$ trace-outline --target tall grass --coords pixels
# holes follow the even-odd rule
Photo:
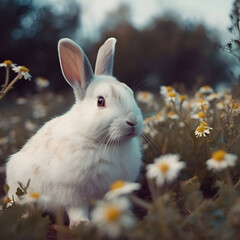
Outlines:
[[[39,85],[39,78],[35,83],[39,93],[25,98],[19,97],[12,102],[6,101],[7,95],[0,103],[5,103],[9,106],[0,106],[0,142],[1,184],[2,192],[0,218],[0,239],[107,239],[111,238],[122,239],[239,239],[240,229],[240,165],[239,161],[240,151],[240,115],[238,99],[233,98],[231,90],[226,89],[220,92],[216,92],[209,86],[203,86],[194,93],[181,93],[171,86],[160,86],[158,95],[147,92],[136,92],[136,98],[142,110],[145,119],[143,132],[141,137],[143,153],[143,167],[138,180],[139,184],[136,191],[128,189],[119,194],[113,193],[113,199],[104,198],[92,204],[92,217],[93,221],[89,224],[83,224],[71,230],[64,223],[64,214],[59,212],[50,216],[44,214],[38,204],[42,196],[37,193],[27,193],[27,186],[19,185],[18,192],[19,198],[25,200],[22,205],[15,204],[14,199],[6,198],[8,188],[4,184],[4,164],[8,156],[19,150],[26,140],[34,134],[44,122],[56,115],[64,112],[72,104],[71,92],[67,98],[63,95],[51,93],[46,86]],[[114,185],[116,189],[128,188],[130,183],[121,181]],[[131,203],[133,212],[123,207]],[[112,207],[110,212],[109,203]]]

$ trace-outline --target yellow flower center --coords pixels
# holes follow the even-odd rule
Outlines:
[[[210,88],[212,87],[208,85],[204,85],[202,88],[207,91],[208,90],[212,89]]]
[[[152,119],[149,117],[145,119],[144,120],[145,123],[149,123],[152,122]]]
[[[25,72],[29,72],[29,69],[24,66],[21,66],[21,67],[20,71]]]
[[[4,63],[5,64],[8,66],[10,66],[14,63],[10,60],[5,60]]]
[[[146,92],[142,93],[142,98],[145,99],[149,98],[149,96],[150,94]]]
[[[206,129],[207,128],[203,125],[201,125],[197,127],[196,131],[201,132],[199,133],[203,133]]]
[[[217,160],[215,161],[222,162],[220,161],[224,160],[224,158],[226,154],[226,152],[222,150],[217,150],[219,151],[215,151],[212,155],[212,159]]]
[[[161,114],[156,114],[154,118],[156,119],[154,120],[160,120],[162,116]]]
[[[113,182],[110,187],[110,189],[111,191],[121,188],[125,185],[125,182],[123,180],[119,180],[114,182]]]
[[[216,93],[212,93],[211,96],[213,98],[217,98],[217,94]]]
[[[166,90],[169,92],[171,92],[173,88],[170,86],[166,86]]]
[[[182,101],[186,100],[186,96],[182,94],[179,96],[179,97],[181,101]]]
[[[159,171],[163,173],[163,174],[167,172],[169,169],[169,165],[165,164],[167,163],[161,163],[163,164],[159,164]]]
[[[4,203],[7,204],[12,201],[11,200],[9,197],[8,198],[7,196],[4,200]]]
[[[203,111],[199,111],[201,112],[198,112],[198,117],[200,118],[204,118],[205,117],[205,113]]]
[[[198,104],[199,103],[203,104],[204,102],[204,98],[203,100],[202,98],[198,100]]]
[[[38,199],[40,198],[40,194],[36,192],[32,192],[32,194],[31,192],[29,196],[31,197],[29,198]]]
[[[171,90],[168,94],[168,97],[172,97],[170,98],[175,97],[176,97],[176,93],[172,91]]]
[[[236,103],[233,104],[233,109],[237,109],[238,108],[238,104]]]
[[[120,216],[121,214],[121,210],[114,205],[108,205],[107,207],[106,205],[105,212],[105,218],[107,221],[108,222],[113,222],[117,220]]]
[[[175,114],[175,112],[173,111],[171,111],[167,114],[170,116],[174,116]]]

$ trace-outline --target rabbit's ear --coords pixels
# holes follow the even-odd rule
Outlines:
[[[112,75],[113,68],[113,64],[115,49],[116,39],[112,37],[112,38],[107,39],[103,45],[100,48],[98,52],[96,61],[95,70],[95,75]]]
[[[86,89],[90,82],[93,76],[93,73],[92,68],[83,50],[74,42],[70,39],[66,38],[59,40],[58,47],[58,52],[61,69],[64,77],[69,84],[73,87],[75,95],[81,99],[84,97]]]

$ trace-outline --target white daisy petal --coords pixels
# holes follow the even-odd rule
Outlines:
[[[178,175],[181,169],[185,168],[185,163],[183,162],[179,162],[180,158],[180,154],[166,154],[154,160],[154,163],[152,164],[147,165],[147,170],[146,174],[147,178],[155,178],[157,186],[161,186],[166,182],[172,182]]]
[[[206,163],[208,171],[214,169],[212,170],[220,171],[225,169],[231,166],[235,166],[237,158],[237,155],[231,154],[226,152],[222,150],[218,150],[218,151],[213,152],[212,156]]]

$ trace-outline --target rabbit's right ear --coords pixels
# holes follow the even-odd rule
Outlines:
[[[90,82],[93,77],[93,71],[91,66],[83,50],[74,42],[70,39],[66,38],[59,40],[58,47],[58,52],[61,69],[64,77],[69,84],[73,87],[76,97],[83,99],[86,89]]]
[[[100,48],[98,52],[96,61],[95,70],[95,75],[112,75],[114,58],[115,49],[115,45],[117,41],[115,38],[111,37],[112,38],[107,39],[103,45]]]

